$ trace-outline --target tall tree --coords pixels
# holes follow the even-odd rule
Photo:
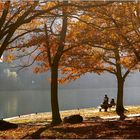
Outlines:
[[[62,6],[53,10],[46,16],[47,20],[45,24],[44,29],[45,34],[40,32],[33,34],[27,43],[25,43],[21,44],[19,48],[24,48],[20,50],[24,52],[23,56],[19,56],[19,58],[26,56],[30,56],[28,57],[33,59],[31,60],[29,64],[25,63],[22,67],[27,67],[31,65],[36,61],[37,63],[35,64],[38,64],[34,70],[35,73],[46,72],[49,68],[51,72],[51,96],[52,116],[52,124],[58,124],[62,121],[61,120],[59,112],[58,97],[58,88],[59,72],[58,72],[63,66],[63,64],[64,58],[68,58],[65,55],[68,51],[79,45],[76,36],[81,33],[79,31],[78,33],[78,28],[77,28],[74,33],[72,30],[73,26],[71,23],[75,23],[76,21],[75,19],[79,13],[80,15],[84,9],[86,9],[89,7],[101,6],[105,4],[105,5],[108,3],[94,3],[88,2],[88,4],[84,3],[80,4],[76,3],[68,3],[67,1],[59,2],[62,3],[57,5],[62,5]],[[30,53],[26,53],[25,54],[25,47],[23,46],[28,46],[29,49],[26,49],[26,51],[30,49]],[[37,47],[33,50],[32,51],[32,47]]]
[[[68,24],[67,12],[67,8],[63,8],[62,6],[62,9],[56,10],[54,14],[47,23],[44,24],[44,33],[38,34],[37,36],[35,35],[25,44],[31,47],[36,46],[37,46],[37,50],[35,53],[27,54],[28,55],[32,55],[32,59],[33,61],[28,65],[23,65],[23,67],[26,67],[33,64],[35,60],[36,61],[40,64],[36,66],[34,70],[35,73],[46,72],[50,67],[51,77],[51,97],[52,117],[52,124],[58,124],[62,122],[59,111],[58,98],[58,71],[60,63],[60,60],[63,54],[64,48],[65,48],[67,28]]]
[[[62,17],[63,15],[62,24],[62,30],[61,28],[60,35],[57,50],[52,61],[51,62],[51,58],[48,54],[48,59],[51,70],[51,98],[52,114],[52,123],[54,124],[58,124],[62,121],[61,120],[59,112],[58,97],[58,72],[59,62],[63,53],[65,45],[65,42],[67,30],[67,24],[68,20],[67,16],[66,9],[63,8],[62,11]],[[49,45],[47,41],[46,43],[48,51],[49,49]],[[47,36],[47,31],[45,32],[46,34],[46,38]],[[48,41],[47,38],[46,40]],[[49,50],[48,52],[50,52]]]
[[[80,16],[79,18],[79,22],[83,21],[83,23],[80,28],[80,25],[79,27],[79,31],[80,29],[82,34],[79,38],[79,42],[80,41],[82,46],[91,46],[91,53],[93,49],[95,53],[99,54],[100,58],[101,59],[98,59],[100,63],[100,65],[93,65],[88,61],[92,61],[92,56],[89,52],[89,57],[91,58],[86,61],[87,60],[80,59],[79,64],[81,65],[81,69],[80,69],[70,61],[69,65],[67,66],[75,68],[75,72],[77,70],[77,73],[82,74],[86,72],[95,72],[99,71],[99,73],[105,71],[110,72],[110,73],[115,75],[117,80],[117,104],[116,111],[118,115],[122,118],[124,117],[124,113],[123,96],[123,91],[125,79],[132,70],[137,69],[138,65],[133,51],[131,51],[133,46],[137,42],[133,42],[131,32],[134,36],[134,29],[132,25],[132,23],[130,19],[129,14],[128,4],[127,2],[121,3],[116,2],[114,3],[104,7],[98,7],[93,9],[87,10],[88,14]],[[72,69],[66,69],[70,71],[70,76],[72,76]],[[78,49],[78,54],[84,51],[82,48],[81,52]],[[131,39],[131,43],[129,45],[129,43]],[[132,3],[134,2],[130,3],[129,4],[134,4]],[[95,59],[93,59],[94,63]],[[66,73],[68,73],[67,70]],[[76,75],[75,73],[73,74]]]

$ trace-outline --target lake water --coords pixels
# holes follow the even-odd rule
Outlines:
[[[50,100],[50,92],[49,90],[45,91],[35,90],[37,91],[0,91],[0,117],[4,117],[5,118],[20,115],[38,112],[49,112],[51,111]],[[114,88],[107,88],[109,89],[103,88],[99,88],[101,89],[60,89],[59,92],[59,102],[60,110],[74,109],[79,108],[93,107],[97,107],[102,101],[105,93],[107,93],[110,98],[114,97],[116,100],[116,89]],[[138,87],[128,87],[130,88],[125,88],[124,95],[124,105],[140,105],[140,88]]]

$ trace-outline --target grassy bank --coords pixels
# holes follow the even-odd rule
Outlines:
[[[107,112],[101,111],[103,112],[99,112],[99,109],[97,108],[87,108],[83,109],[71,110],[62,111],[60,112],[61,116],[62,119],[67,116],[76,114],[80,114],[85,120],[87,120],[97,117],[104,118],[113,117],[117,117],[117,115],[114,108],[113,108]],[[48,122],[48,124],[51,120],[51,112],[46,112],[48,113],[40,113],[36,114],[24,115],[19,117],[8,119],[9,122],[18,123],[39,123]],[[140,114],[140,106],[125,106],[125,107],[128,111],[125,112],[126,115],[136,114]]]
[[[75,114],[79,114],[83,116],[85,120],[81,123],[77,124],[63,124],[63,123],[57,126],[51,126],[49,122],[51,121],[51,113],[44,113],[32,114],[24,116],[8,119],[7,120],[7,121],[12,122],[19,124],[18,128],[5,131],[0,131],[0,139],[43,139],[41,138],[50,139],[86,139],[104,139],[108,138],[115,139],[129,139],[127,138],[133,139],[135,138],[140,139],[140,116],[136,117],[127,118],[127,119],[123,121],[119,121],[119,120],[115,118],[117,117],[114,109],[110,111],[106,112],[99,112],[97,108],[85,108],[87,109],[73,110],[61,111],[61,117],[63,118],[70,115]],[[128,106],[124,107],[128,110],[125,115],[139,114],[140,112],[140,106]],[[110,117],[115,117],[112,119],[108,118]]]

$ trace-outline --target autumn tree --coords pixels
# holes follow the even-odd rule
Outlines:
[[[81,30],[81,36],[79,36],[79,42],[80,40],[82,46],[85,46],[85,49],[92,47],[91,48],[90,52],[94,51],[94,56],[96,56],[95,58],[89,53],[89,57],[86,61],[86,59],[80,59],[79,63],[78,66],[81,65],[81,69],[75,65],[74,66],[72,61],[69,61],[69,65],[68,63],[67,66],[72,67],[78,72],[74,73],[73,73],[71,69],[67,69],[66,74],[69,70],[69,76],[73,76],[79,74],[79,75],[88,72],[96,72],[101,73],[105,71],[106,71],[116,76],[117,82],[117,102],[116,111],[120,118],[124,118],[124,114],[123,95],[123,91],[125,80],[130,72],[138,68],[138,64],[135,56],[134,47],[136,42],[137,41],[133,42],[132,38],[135,38],[134,33],[134,28],[132,25],[132,20],[130,19],[130,15],[129,11],[128,4],[133,4],[133,2],[127,3],[129,2],[120,3],[116,2],[107,6],[94,8],[94,9],[87,10],[87,14],[77,18],[80,23],[82,20],[83,24],[79,26],[79,30]],[[84,49],[80,50],[77,50],[77,54],[81,54],[85,50]],[[98,60],[99,64],[100,65],[95,65],[96,63],[94,65],[95,60]],[[97,57],[99,59],[94,59]],[[93,61],[93,65],[91,64]],[[130,42],[131,39],[131,44]]]
[[[134,2],[127,3],[127,6],[126,6],[128,14],[129,20],[129,25],[125,28],[130,28],[131,26],[131,31],[128,33],[124,35],[123,36],[124,40],[125,38],[126,44],[126,48],[127,46],[130,50],[130,51],[134,53],[136,57],[138,62],[140,61],[140,46],[139,48],[140,42],[139,40],[140,36],[140,31],[139,27],[140,23],[140,2],[138,1]]]
[[[57,4],[60,6],[53,10],[51,12],[44,16],[42,16],[42,20],[45,20],[44,25],[40,26],[40,31],[35,33],[31,35],[30,39],[24,43],[19,44],[20,51],[22,51],[22,55],[21,56],[17,56],[17,59],[23,57],[27,57],[28,55],[30,59],[31,60],[26,63],[19,65],[23,68],[30,66],[36,62],[37,65],[34,70],[35,73],[45,72],[50,69],[51,73],[51,96],[52,118],[52,124],[58,124],[61,122],[61,118],[59,113],[58,96],[58,89],[59,73],[59,69],[60,71],[62,67],[64,67],[63,63],[65,59],[68,59],[66,53],[67,52],[72,49],[76,47],[79,47],[77,35],[82,33],[78,32],[78,28],[76,28],[75,32],[72,31],[73,27],[72,23],[76,22],[75,18],[85,10],[85,9],[100,6],[106,5],[109,3],[107,2],[98,2],[100,3],[94,2],[83,2],[79,4],[78,2],[72,2],[68,3],[67,1],[61,2],[52,2],[54,5]],[[46,17],[46,20],[43,18]],[[45,27],[42,29],[41,27]],[[25,46],[29,46],[25,48]],[[41,32],[44,31],[43,33]]]
[[[137,46],[139,42],[138,43],[138,38],[139,38],[137,34],[138,26],[137,28],[135,27],[136,23],[132,22],[131,14],[133,13],[134,15],[135,9],[132,13],[130,7],[138,4],[134,2],[129,2],[125,3],[119,3],[113,4],[113,7],[108,7],[109,8],[101,9],[99,13],[104,15],[105,18],[106,16],[106,25],[112,26],[111,27],[111,28],[105,31],[105,35],[109,34],[109,37],[107,37],[104,45],[105,49],[107,46],[107,51],[109,55],[108,55],[102,58],[107,64],[111,66],[112,67],[109,67],[113,73],[114,73],[117,79],[118,90],[117,99],[117,105],[116,110],[117,114],[123,117],[124,110],[123,103],[123,89],[125,80],[129,73],[133,70],[138,68],[139,66],[137,62],[137,58],[139,57],[139,53],[138,55],[139,50]],[[108,50],[108,46],[112,48]],[[113,8],[113,11],[112,12],[112,8]]]
[[[28,67],[34,64],[35,62],[35,68],[32,70],[36,73],[48,72],[46,71],[50,70],[51,74],[51,79],[50,77],[51,85],[51,98],[52,118],[52,124],[58,124],[62,122],[59,111],[58,96],[58,81],[60,81],[61,77],[60,75],[59,77],[59,71],[63,68],[64,68],[63,62],[67,59],[68,59],[67,54],[68,51],[76,47],[78,47],[78,42],[76,38],[77,34],[79,34],[78,30],[75,30],[75,32],[73,32],[73,24],[75,23],[69,14],[70,13],[72,14],[73,7],[72,9],[68,7],[65,8],[61,7],[63,8],[58,10],[60,11],[54,10],[53,16],[47,20],[43,27],[44,32],[35,34],[32,37],[27,43],[22,44],[21,50],[22,54],[23,55],[18,56],[17,54],[17,59],[23,57],[23,60],[24,58],[29,56],[31,58],[29,62],[22,63],[18,66],[22,68]],[[29,49],[33,49],[33,51],[26,53],[27,49],[23,51],[24,47],[24,46],[28,46]]]
[[[34,53],[28,54],[26,55],[30,55],[32,57],[32,61],[28,64],[22,65],[24,67],[28,67],[28,66],[33,64],[35,61],[39,64],[35,66],[34,71],[36,73],[46,72],[49,68],[51,72],[51,97],[52,117],[52,124],[58,124],[62,122],[59,111],[58,98],[58,71],[60,64],[60,60],[64,52],[69,48],[70,48],[68,43],[66,46],[66,39],[68,27],[68,8],[66,8],[62,7],[62,8],[57,11],[55,9],[50,18],[49,17],[46,23],[44,23],[43,33],[39,33],[36,35],[32,36],[32,39],[29,40],[28,43],[24,43],[30,47],[30,48],[35,46],[37,47],[37,51]],[[68,2],[63,2],[66,3]]]
[[[45,1],[41,2],[32,0],[28,1],[12,1],[8,0],[10,1],[0,1],[0,59],[4,51],[8,50],[8,55],[4,61],[9,62],[15,58],[14,56],[17,51],[18,50],[16,49],[24,51],[22,50],[27,47],[25,46],[22,48],[20,48],[20,45],[17,45],[16,41],[20,44],[22,44],[23,40],[22,39],[24,38],[26,43],[27,39],[25,38],[29,36],[26,34],[36,31],[36,32],[40,31],[40,26],[41,21],[40,19],[47,13],[54,9],[58,8],[59,6],[61,7],[62,5],[59,5],[58,2],[53,2]],[[15,52],[13,53],[13,55],[11,51]]]
[[[11,43],[15,42],[15,41],[20,39],[20,38],[28,33],[39,30],[38,26],[40,26],[38,22],[42,22],[37,19],[38,18],[42,15],[49,12],[54,9],[62,6],[63,5],[52,4],[51,2],[47,1],[45,1],[41,2],[32,0],[28,1],[13,1],[7,0],[9,1],[0,1],[0,59],[5,50],[9,49],[13,49],[11,47]]]
[[[54,7],[47,2],[46,0],[45,4],[49,6],[44,9],[46,10],[42,9],[41,3],[37,1],[31,1],[33,0],[27,1],[9,1],[11,0],[3,1],[1,0],[0,3],[0,59],[5,51],[8,50],[14,51],[13,50],[18,47],[14,45],[16,44],[11,44],[16,42],[17,40],[22,42],[22,39],[19,39],[28,33],[38,30],[37,26],[40,26],[36,23],[39,22],[34,20],[34,19],[50,11],[54,8],[58,7],[59,6]],[[12,52],[8,52],[9,54],[7,58],[5,59],[9,62],[11,62],[11,60],[15,57],[10,53]],[[8,124],[10,123],[5,123],[5,127],[4,125],[5,128],[9,128]],[[6,125],[7,124],[7,127]]]

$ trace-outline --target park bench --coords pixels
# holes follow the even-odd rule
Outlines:
[[[110,111],[112,107],[115,107],[115,104],[111,105],[113,104],[101,104],[99,107],[99,111],[101,112],[103,108],[105,112],[108,110],[109,107]]]

